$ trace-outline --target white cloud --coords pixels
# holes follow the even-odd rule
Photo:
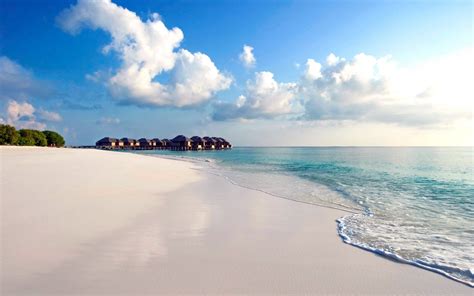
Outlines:
[[[273,73],[264,71],[255,73],[255,81],[247,81],[246,94],[239,96],[235,103],[219,103],[215,104],[215,111],[212,117],[216,120],[223,120],[237,118],[243,119],[266,118],[271,118],[279,116],[292,114],[298,112],[298,106],[295,100],[297,85],[294,83],[280,83],[274,80]]]
[[[34,115],[35,109],[31,104],[25,102],[23,103],[19,103],[16,101],[9,101],[7,108],[8,121],[11,122],[15,122],[21,120],[25,120],[34,119]]]
[[[242,62],[245,67],[249,68],[254,66],[256,62],[256,58],[254,57],[253,50],[254,49],[253,47],[248,45],[244,45],[243,48],[243,49],[239,56],[240,61]]]
[[[142,21],[135,13],[117,5],[108,0],[99,0],[95,1],[79,0],[77,4],[62,12],[58,17],[58,24],[67,32],[75,34],[85,27],[104,30],[112,36],[112,42],[103,48],[103,53],[116,52],[122,61],[121,67],[108,81],[108,86],[115,98],[125,103],[154,106],[172,106],[181,107],[198,104],[206,101],[213,97],[217,91],[227,89],[230,85],[231,79],[220,72],[209,57],[202,53],[192,53],[184,49],[177,51],[183,38],[183,32],[178,28],[168,29],[162,21],[158,14],[151,14],[148,20]],[[157,81],[161,73],[169,72],[171,78],[168,85]]]
[[[404,125],[434,125],[448,123],[459,119],[472,117],[472,91],[469,87],[469,77],[472,77],[472,56],[469,50],[419,65],[411,69],[400,69],[390,56],[379,58],[362,53],[349,60],[337,57],[333,53],[327,57],[325,66],[320,68],[314,66],[313,60],[308,60],[307,67],[300,85],[300,98],[305,108],[304,118],[308,120],[348,120],[382,122],[392,123]]]
[[[58,113],[49,111],[42,109],[37,110],[32,104],[25,102],[19,102],[14,100],[10,100],[7,105],[6,110],[7,118],[6,123],[14,126],[20,129],[23,128],[35,129],[44,130],[46,127],[46,122],[57,122],[62,120],[61,116]]]
[[[304,75],[305,75],[305,79],[309,80],[311,80],[309,81],[318,79],[322,77],[321,71],[322,65],[314,60],[312,59],[308,59],[306,63],[306,69]]]
[[[0,56],[0,100],[7,100],[18,99],[22,100],[34,98],[43,98],[52,94],[52,88],[48,82],[38,80],[33,76],[32,72],[26,69],[17,63],[5,56]]]
[[[96,121],[98,122],[95,123],[102,125],[116,125],[120,123],[120,119],[118,118],[107,117],[103,117]]]
[[[297,83],[277,83],[270,72],[257,72],[255,82],[248,82],[246,92],[232,104],[220,102],[214,105],[213,120],[271,118],[283,115],[293,115],[286,118],[297,118],[303,121],[364,122],[386,123],[407,126],[445,126],[457,124],[464,124],[473,118],[474,98],[471,82],[473,63],[472,49],[467,49],[450,55],[421,63],[410,68],[400,68],[390,55],[379,58],[363,53],[358,54],[351,59],[346,59],[330,54],[323,65],[312,59],[308,59],[301,80]]]
[[[23,128],[33,129],[37,129],[42,130],[46,128],[46,124],[44,122],[40,122],[36,120],[35,112],[35,108],[30,104],[26,102],[22,103],[18,103],[17,101],[11,100],[8,103],[6,112],[7,114],[7,118],[6,123],[14,126],[20,129]]]
[[[327,56],[326,61],[326,62],[329,66],[333,66],[340,62],[341,60],[342,59],[338,57],[332,53],[331,53]]]

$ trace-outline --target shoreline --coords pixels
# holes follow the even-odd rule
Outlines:
[[[419,263],[405,259],[395,254],[388,252],[384,252],[380,250],[353,243],[348,236],[341,232],[341,227],[345,227],[343,221],[346,216],[350,214],[364,214],[361,212],[357,212],[351,209],[342,208],[345,205],[339,205],[341,208],[333,207],[333,206],[307,202],[290,198],[263,190],[243,185],[226,176],[208,171],[203,167],[201,168],[207,173],[223,178],[231,184],[242,188],[259,192],[266,194],[270,196],[307,205],[325,208],[342,212],[346,215],[340,217],[335,220],[336,224],[336,232],[341,239],[342,242],[353,247],[357,248],[389,260],[402,264],[411,265],[424,270],[438,274],[447,278],[448,279],[467,286],[467,287],[474,288],[474,286],[469,283],[452,276],[442,270],[438,269]],[[187,162],[194,164],[202,165],[204,163],[212,162],[212,159],[201,159],[188,156],[149,154],[142,154],[131,151],[122,151],[129,153],[148,156]]]
[[[342,242],[337,233],[336,219],[343,215],[342,211],[321,207],[313,207],[286,199],[272,197],[265,193],[234,185],[223,178],[196,169],[187,160],[162,157],[84,149],[70,149],[1,147],[0,151],[2,160],[2,291],[5,295],[22,294],[53,294],[145,294],[149,293],[186,294],[395,294],[405,293],[426,294],[468,294],[473,291],[466,285],[411,265],[394,262]],[[48,165],[58,169],[44,175],[41,165]],[[23,246],[39,241],[43,243],[39,250]],[[52,191],[50,185],[51,179],[59,187]]]

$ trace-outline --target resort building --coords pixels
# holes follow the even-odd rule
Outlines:
[[[134,148],[137,146],[137,141],[135,139],[127,138],[122,138],[121,141],[123,141],[123,147],[127,149]]]
[[[108,137],[105,137],[96,142],[96,147],[99,147],[107,149],[107,148],[112,149],[110,148],[115,148],[116,146],[117,139]]]
[[[171,140],[167,139],[152,138],[154,139],[141,138],[137,140],[130,138],[123,138],[119,139],[108,137],[103,138],[96,142],[96,148],[103,149],[108,149],[153,150],[157,149],[162,150],[174,150],[178,151],[199,150],[216,150],[231,149],[232,145],[226,140],[220,137],[207,137],[194,136],[190,138],[183,135],[179,135]]]
[[[212,138],[207,136],[205,137],[203,137],[205,150],[214,150],[216,145],[216,141]]]
[[[205,141],[201,137],[197,136],[192,136],[191,139],[192,150],[203,150],[205,145]]]
[[[163,139],[161,140],[162,144],[162,149],[171,149],[172,144],[171,140],[167,139]]]
[[[171,149],[174,150],[178,150],[183,151],[190,150],[192,149],[191,140],[188,138],[182,135],[179,135],[177,136],[171,140],[172,144]]]

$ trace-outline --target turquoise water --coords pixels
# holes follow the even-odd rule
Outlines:
[[[210,172],[221,175],[239,185],[263,191],[279,197],[344,210],[348,214],[338,219],[338,233],[345,242],[403,262],[441,273],[455,280],[474,286],[474,151],[470,148],[236,148],[226,151],[179,152],[163,151],[141,151],[137,153],[168,155],[200,160]]]

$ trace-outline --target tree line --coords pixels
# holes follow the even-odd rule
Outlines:
[[[0,145],[8,145],[31,146],[39,146],[62,147],[65,145],[65,140],[59,133],[52,131],[47,130],[43,131],[36,130],[30,129],[21,129],[17,131],[13,126],[2,124],[0,124]]]

